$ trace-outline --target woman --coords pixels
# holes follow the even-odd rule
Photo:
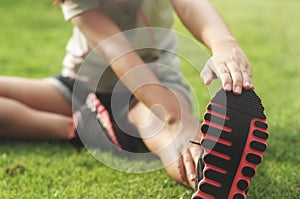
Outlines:
[[[179,182],[194,187],[196,175],[196,167],[200,153],[200,147],[196,145],[190,145],[185,149],[190,140],[200,143],[201,133],[198,122],[192,116],[187,87],[181,82],[178,60],[164,50],[176,52],[176,40],[170,31],[164,31],[158,37],[151,27],[156,27],[168,29],[172,28],[174,9],[183,23],[198,41],[206,45],[212,52],[211,62],[205,66],[201,73],[201,78],[207,86],[215,76],[219,78],[225,91],[231,91],[238,95],[242,93],[242,89],[254,89],[250,65],[245,55],[232,35],[223,20],[211,4],[206,0],[197,1],[191,0],[143,0],[113,0],[109,1],[101,0],[71,0],[67,1],[55,0],[55,4],[61,4],[65,19],[72,22],[74,26],[73,36],[69,41],[63,69],[61,75],[43,80],[36,80],[8,77],[0,77],[0,108],[1,112],[0,121],[0,137],[31,139],[67,139],[74,136],[74,127],[72,117],[72,96],[79,94],[73,90],[76,85],[84,84],[88,88],[97,93],[96,109],[102,101],[111,101],[112,93],[133,93],[133,104],[126,113],[127,122],[136,129],[148,149],[158,155],[170,176]],[[156,43],[157,45],[150,44],[150,48],[142,49],[135,48],[134,45],[142,41],[146,34],[148,43]],[[145,28],[140,30],[142,40],[136,35],[132,36],[130,30],[136,28]],[[111,137],[119,147],[123,148],[121,136]],[[113,129],[107,128],[118,134],[117,125]],[[86,99],[87,93],[83,98],[79,104],[83,104]],[[111,116],[110,120],[117,120]],[[114,110],[109,110],[111,115]],[[143,32],[146,28],[148,32]],[[171,67],[162,67],[166,65]]]

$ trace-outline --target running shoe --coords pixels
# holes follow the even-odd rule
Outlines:
[[[118,149],[122,149],[119,143],[112,125],[109,114],[105,107],[96,96],[94,93],[91,93],[87,96],[85,104],[78,109],[73,115],[74,125],[74,132],[69,137],[69,142],[76,148],[82,148],[83,146],[90,147],[109,148],[110,143],[113,143]],[[106,141],[108,137],[109,142]]]
[[[266,141],[269,136],[267,130],[268,126],[267,124],[263,106],[260,99],[253,90],[243,90],[242,95],[236,95],[231,92],[225,92],[222,88],[216,94],[209,104],[206,112],[204,116],[204,121],[201,129],[203,133],[203,138],[201,142],[202,151],[198,163],[196,185],[196,192],[193,194],[192,199],[245,199],[250,185],[251,178],[255,175],[257,166],[262,160],[263,153],[267,147]]]

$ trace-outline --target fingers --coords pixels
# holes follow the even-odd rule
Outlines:
[[[254,87],[254,85],[252,79],[252,73],[251,68],[247,65],[246,65],[242,67],[243,83],[244,88],[247,89],[253,89]]]
[[[217,70],[218,76],[222,83],[222,85],[225,91],[231,91],[233,86],[232,85],[232,80],[231,76],[230,71],[225,64],[220,64],[217,66]]]
[[[200,76],[203,81],[205,85],[209,85],[213,79],[213,72],[210,68],[206,66],[207,67],[203,67],[205,68],[201,71]]]
[[[227,66],[230,72],[232,83],[232,89],[235,94],[241,94],[243,85],[243,79],[242,70],[241,72],[240,68],[237,63],[233,62],[229,63],[228,62]]]
[[[216,66],[211,60],[207,62],[207,63],[203,69],[200,74],[200,76],[203,81],[205,85],[209,85],[214,78],[217,77],[221,80],[222,84],[222,86],[226,92],[232,91],[236,94],[241,94],[243,88],[246,89],[253,89],[254,87],[252,79],[252,74],[251,69],[248,63],[246,64],[242,64],[233,61],[225,63],[220,63]]]
[[[192,145],[190,149],[190,152],[194,162],[194,165],[197,165],[198,163],[199,158],[201,153],[201,149],[199,145]]]
[[[232,89],[235,94],[241,94],[242,92],[242,88],[247,89],[253,89],[254,87],[252,79],[252,76],[251,69],[248,64],[242,65],[244,64],[240,64],[240,65],[235,62],[231,62],[231,63],[226,64],[228,69],[229,69],[232,81]]]
[[[195,181],[196,175],[196,170],[194,160],[189,151],[187,151],[182,155],[185,168],[187,179],[190,181]]]
[[[206,62],[205,66],[202,71],[201,70],[200,76],[203,81],[205,85],[209,85],[214,78],[215,78],[215,74],[213,70],[211,69],[215,66],[214,65],[211,59],[210,59]]]

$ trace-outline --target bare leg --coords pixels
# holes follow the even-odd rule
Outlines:
[[[194,188],[194,181],[189,178],[184,166],[183,161],[184,156],[178,151],[178,145],[188,145],[190,136],[180,135],[180,133],[174,135],[174,131],[178,133],[178,129],[175,130],[165,126],[163,121],[159,119],[144,105],[142,103],[138,103],[129,113],[129,120],[137,127],[142,138],[147,147],[153,152],[157,154],[160,158],[165,167],[168,174],[174,179],[179,182],[183,184],[188,185]],[[185,97],[179,92],[175,91],[177,98],[181,103],[182,109],[190,112],[191,108]],[[199,125],[195,119],[191,119],[192,127],[194,124],[194,127]],[[165,151],[156,152],[158,151],[167,146],[168,146]],[[200,153],[200,149],[195,156],[199,157]],[[191,164],[194,164],[193,160],[190,160]],[[198,135],[199,140],[202,135]],[[176,140],[178,141],[174,141],[175,137],[177,137]],[[160,108],[158,107],[151,107],[154,108]],[[195,133],[195,131],[190,133]]]
[[[34,80],[19,78],[0,77],[0,137],[5,138],[39,139],[60,139],[67,138],[72,129],[73,121],[71,115],[71,105],[62,97],[60,93],[49,84],[42,80]]]
[[[53,112],[69,116],[73,115],[72,114],[71,106],[57,90],[51,85],[47,82],[43,80],[30,79],[13,77],[0,77],[0,97],[10,98],[22,103],[25,105],[37,110],[49,112]]]

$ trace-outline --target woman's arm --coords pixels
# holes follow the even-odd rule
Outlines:
[[[155,113],[159,118],[168,123],[179,121],[181,116],[181,112],[179,103],[174,95],[168,89],[161,85],[159,81],[149,68],[145,64],[141,58],[132,50],[129,43],[116,24],[102,13],[96,10],[91,10],[73,18],[72,23],[79,28],[82,33],[86,36],[91,46],[97,50],[106,60],[109,64],[112,60],[111,67],[118,77],[122,79],[123,83],[133,92],[136,98],[142,102],[149,108],[157,104],[163,106],[165,110],[165,114],[158,111]],[[115,39],[105,40],[117,34],[121,34]],[[102,42],[102,44],[98,46]],[[122,76],[126,74],[126,76]]]
[[[253,85],[250,65],[248,59],[239,46],[237,42],[230,32],[226,24],[214,7],[210,4],[208,0],[171,0],[173,6],[179,17],[195,38],[207,46],[212,51],[213,55],[211,60],[201,72],[201,78],[203,79],[204,83],[208,85],[212,80],[214,76],[219,77],[225,90],[229,91],[233,90],[236,94],[240,94],[243,86],[246,89],[250,89],[254,87]]]

